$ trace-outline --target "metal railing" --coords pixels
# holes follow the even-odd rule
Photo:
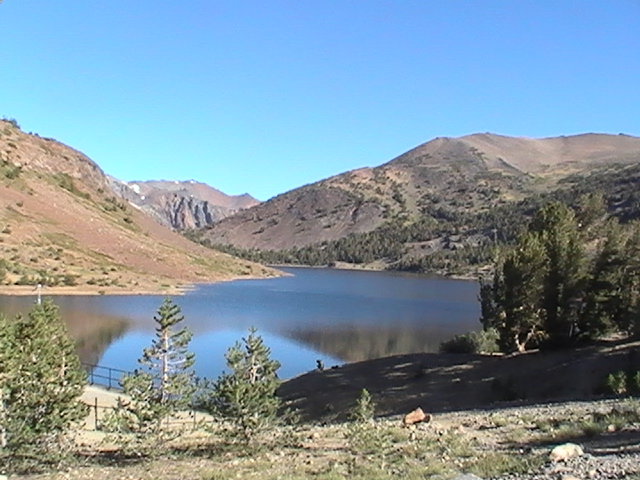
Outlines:
[[[83,363],[83,365],[87,372],[89,383],[92,385],[100,385],[105,387],[108,389],[114,389],[121,390],[122,388],[121,381],[124,376],[133,372],[131,372],[115,368],[98,365]]]

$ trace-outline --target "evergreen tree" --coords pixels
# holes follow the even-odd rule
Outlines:
[[[640,336],[640,221],[635,221],[629,226],[627,239],[625,243],[624,256],[625,262],[622,274],[620,290],[622,294],[620,310],[617,320],[618,327],[622,330]]]
[[[86,376],[71,340],[60,317],[58,308],[48,300],[34,308],[26,317],[19,316],[13,321],[9,321],[4,317],[0,318],[0,361],[3,421],[0,433],[4,446],[0,451],[0,457],[8,453],[12,462],[27,467],[43,462],[59,460],[65,450],[62,446],[63,439],[73,425],[86,417],[87,407],[78,400],[86,383]]]
[[[579,335],[578,323],[584,285],[586,278],[586,260],[578,225],[572,210],[562,203],[552,202],[537,212],[528,230],[538,236],[544,248],[547,261],[547,266],[543,282],[543,294],[541,307],[544,315],[544,329],[551,343],[564,346]]]
[[[580,324],[581,335],[588,338],[595,338],[615,329],[624,315],[624,302],[625,292],[623,288],[623,280],[628,260],[625,256],[627,247],[624,233],[617,221],[611,220],[606,227],[607,235],[603,242],[594,262],[585,297],[585,307]]]
[[[225,357],[231,373],[225,373],[219,378],[214,387],[213,411],[231,420],[242,435],[248,441],[256,432],[274,423],[280,404],[280,399],[275,395],[279,384],[277,372],[280,366],[279,362],[270,358],[270,349],[266,346],[256,330],[251,328],[248,337],[243,338],[243,344],[237,343],[227,351]]]
[[[154,319],[156,323],[156,336],[149,348],[145,349],[140,363],[150,371],[154,373],[159,403],[169,405],[174,409],[181,409],[189,406],[195,389],[194,374],[192,370],[195,360],[195,355],[187,350],[193,334],[186,328],[178,328],[185,318],[181,314],[180,307],[167,298],[160,307]]]
[[[543,277],[547,268],[544,249],[537,236],[527,233],[521,237],[517,246],[510,252],[495,271],[493,285],[487,284],[481,287],[482,322],[486,330],[493,327],[498,331],[500,348],[505,352],[524,351],[531,340],[542,331],[543,318],[541,313],[541,302],[543,291]]]
[[[137,442],[133,442],[133,447],[143,449],[146,439],[152,446],[154,438],[144,436],[154,434],[158,441],[170,432],[163,432],[162,422],[171,414],[189,407],[195,390],[195,377],[192,369],[195,359],[193,354],[187,350],[192,334],[187,328],[178,328],[184,319],[178,306],[167,298],[163,302],[154,318],[156,325],[156,334],[151,346],[145,349],[139,361],[142,367],[133,374],[125,376],[122,381],[124,392],[130,399],[120,400],[116,411],[106,419],[106,428],[117,433],[132,433],[138,435]]]
[[[582,195],[579,199],[575,214],[579,229],[586,234],[588,239],[598,238],[608,218],[607,205],[603,194],[599,192],[590,194]]]

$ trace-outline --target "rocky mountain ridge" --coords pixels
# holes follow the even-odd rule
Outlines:
[[[231,215],[241,210],[261,203],[249,194],[235,195],[228,195],[206,184],[194,180],[182,181],[136,181],[126,182],[110,177],[111,188],[130,202],[148,213],[162,224],[179,231],[190,229],[206,227]]]

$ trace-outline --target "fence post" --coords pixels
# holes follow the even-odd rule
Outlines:
[[[111,381],[112,381],[111,368],[108,368],[108,389],[110,390],[112,388]]]
[[[99,398],[95,397],[94,402],[94,427],[97,432],[98,430],[98,399]]]

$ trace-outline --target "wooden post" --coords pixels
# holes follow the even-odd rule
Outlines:
[[[95,397],[94,402],[94,427],[97,432],[98,430],[98,399],[99,398]]]

